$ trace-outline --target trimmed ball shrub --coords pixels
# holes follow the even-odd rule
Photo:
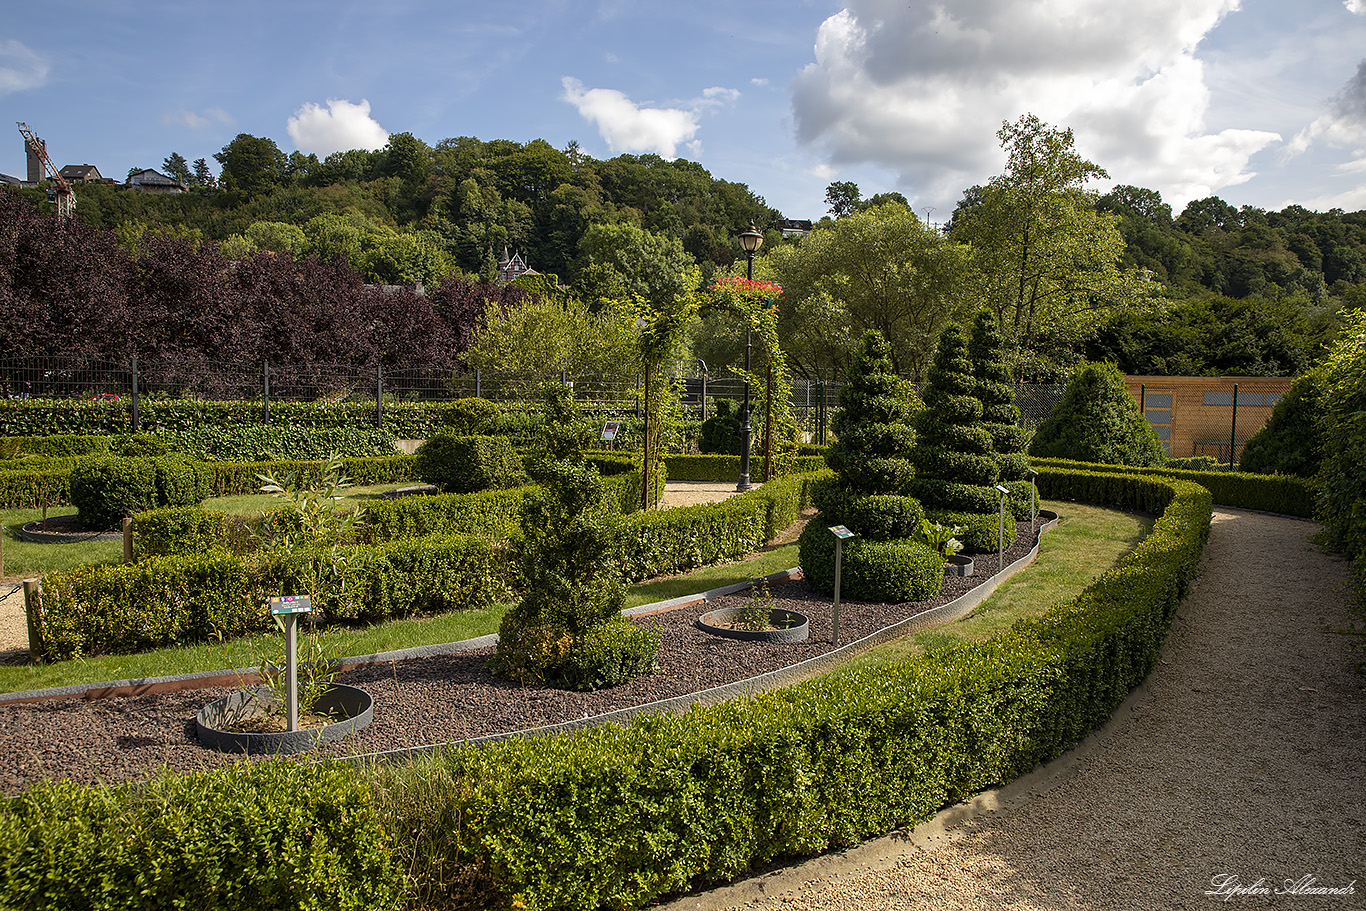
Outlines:
[[[472,397],[458,400],[442,408],[439,415],[446,434],[456,436],[493,435],[498,431],[501,419],[501,411],[496,403],[481,398]]]
[[[520,461],[506,436],[455,436],[440,434],[426,441],[416,451],[415,472],[419,478],[447,493],[470,493],[491,489],[503,489],[518,486],[527,480]]]
[[[939,593],[944,579],[944,562],[934,550],[920,542],[905,538],[880,541],[859,537],[845,542],[842,559],[841,596],[853,599],[886,603],[898,603],[928,600]],[[807,524],[798,541],[800,562],[806,578],[813,589],[827,595],[833,595],[835,537],[818,517]]]
[[[1031,456],[1061,458],[1084,462],[1149,467],[1162,465],[1167,458],[1157,433],[1142,414],[1134,397],[1125,388],[1123,377],[1113,363],[1087,364],[1073,374],[1062,399],[1036,431],[1029,448]]]
[[[714,399],[715,413],[700,425],[699,449],[705,454],[739,455],[743,447],[742,425],[737,404],[733,400],[722,398]]]
[[[164,506],[189,506],[201,504],[210,494],[212,474],[205,465],[177,456],[170,455],[152,458],[100,457],[82,460],[71,471],[71,501],[77,508],[82,527],[88,530],[102,530],[116,527],[123,517]]]

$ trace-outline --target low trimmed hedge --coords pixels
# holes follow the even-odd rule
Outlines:
[[[990,640],[942,648],[898,666],[823,678],[749,698],[555,737],[525,738],[455,748],[415,770],[372,772],[380,815],[396,837],[395,858],[411,872],[409,901],[418,906],[500,907],[517,901],[529,908],[639,908],[670,893],[721,883],[772,861],[837,849],[931,817],[941,807],[1013,778],[1064,751],[1104,721],[1153,666],[1207,537],[1211,510],[1209,492],[1189,482],[1124,475],[1067,478],[1076,472],[1049,472],[1050,496],[1087,491],[1108,496],[1101,504],[1163,511],[1148,538],[1076,599]]]
[[[737,455],[669,455],[664,458],[668,468],[668,477],[673,480],[721,482],[738,480],[741,458]],[[789,474],[804,474],[825,469],[826,465],[823,456],[797,456]],[[751,455],[750,466],[752,483],[758,483],[762,480],[763,464],[763,455]]]
[[[301,593],[306,575],[305,559],[268,551],[240,558],[220,549],[186,556],[151,556],[130,564],[85,565],[44,575],[42,609],[38,624],[43,658],[52,660],[125,653],[246,635],[271,628],[271,621],[263,605],[271,595]],[[373,621],[417,614],[487,608],[511,595],[514,571],[507,546],[474,536],[438,535],[371,546],[342,547],[345,562],[341,579],[328,579],[314,598],[321,617],[328,621]]]
[[[720,502],[656,511],[640,512],[627,516],[622,523],[624,574],[630,582],[737,558],[756,550],[794,522],[811,501],[810,486],[817,474],[783,476],[755,489]]]
[[[9,509],[35,508],[70,504],[70,478],[72,465],[70,460],[26,459],[0,463],[0,508]],[[27,467],[30,462],[34,463],[32,467]]]
[[[1304,518],[1313,518],[1317,485],[1313,480],[1290,475],[1265,475],[1246,472],[1198,471],[1164,468],[1143,468],[1049,459],[1032,459],[1033,466],[1082,471],[1121,472],[1179,479],[1196,482],[1210,491],[1216,504],[1234,507],[1259,510]]]
[[[45,911],[80,909],[154,909],[192,907],[198,909],[299,908],[391,911],[397,907],[405,889],[404,873],[391,857],[392,838],[382,825],[365,781],[353,769],[331,761],[312,764],[276,760],[241,764],[217,771],[160,777],[147,782],[116,787],[85,788],[66,780],[42,782],[0,805],[0,906]]]

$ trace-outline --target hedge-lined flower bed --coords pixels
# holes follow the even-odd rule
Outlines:
[[[367,850],[336,850],[325,864],[297,864],[292,880],[300,891],[325,888],[350,900],[373,887],[376,908],[392,900],[393,869],[408,871],[404,899],[419,907],[638,908],[669,893],[725,881],[764,863],[848,845],[926,818],[946,804],[1011,778],[1064,750],[1105,720],[1154,664],[1209,532],[1209,491],[1180,480],[1048,470],[1039,479],[1047,495],[1163,512],[1147,539],[1076,599],[991,640],[942,649],[892,668],[823,678],[751,698],[564,735],[458,747],[413,769],[369,768],[362,773],[366,782],[290,808],[304,832],[325,832],[342,817],[358,820],[359,842],[369,846],[371,812],[378,819],[393,866],[366,864]],[[94,884],[90,873],[136,908],[139,871],[103,858],[124,858],[134,842],[145,857],[183,857],[186,829],[160,828],[136,809],[150,799],[161,800],[166,816],[185,819],[188,809],[219,800],[218,778],[191,776],[180,790],[159,784],[86,792],[53,800],[63,785],[43,785],[0,811],[0,854],[7,862],[0,898],[6,905],[55,909],[72,893],[47,884]],[[227,862],[218,853],[252,839],[267,821],[230,813],[219,819],[204,861],[224,879],[184,876],[182,899],[205,908],[260,878],[261,866]],[[88,792],[123,812],[129,822],[66,835],[85,813],[78,799]],[[278,766],[247,764],[223,775],[247,789],[270,792]]]
[[[723,882],[766,862],[846,846],[929,817],[940,807],[1012,778],[1065,750],[1105,720],[1156,661],[1179,600],[1195,571],[1210,525],[1209,491],[1187,482],[1122,475],[1084,477],[1059,472],[1043,481],[1052,496],[1093,495],[1106,505],[1164,511],[1147,540],[1073,602],[989,641],[944,649],[895,667],[818,680],[748,699],[569,735],[461,747],[412,771],[375,771],[382,817],[397,836],[396,857],[412,871],[410,898],[418,905],[498,907],[521,900],[527,908],[636,908],[671,892]]]

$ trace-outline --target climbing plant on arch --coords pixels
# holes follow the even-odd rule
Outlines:
[[[644,420],[642,466],[645,479],[655,477],[654,469],[662,458],[664,444],[681,422],[676,388],[666,395],[662,392],[669,383],[664,366],[682,342],[687,325],[700,314],[722,310],[734,313],[757,340],[765,373],[732,368],[755,389],[763,390],[763,423],[764,481],[789,468],[795,459],[795,424],[791,408],[791,385],[777,333],[777,301],[783,289],[774,282],[751,280],[740,277],[724,277],[706,291],[677,296],[662,306],[652,306],[638,297],[620,307],[637,329],[637,347],[644,384]],[[642,494],[642,508],[647,508],[656,501],[646,484]]]
[[[750,279],[738,276],[726,276],[700,295],[698,314],[724,310],[734,313],[751,332],[760,350],[763,374],[737,367],[731,368],[756,390],[763,390],[764,432],[760,435],[764,457],[763,479],[767,480],[790,467],[795,457],[795,425],[791,405],[792,395],[786,357],[779,344],[777,323],[782,286],[774,282]]]

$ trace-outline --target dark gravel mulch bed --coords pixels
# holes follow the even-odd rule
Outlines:
[[[374,665],[344,673],[338,681],[365,688],[375,699],[375,722],[328,749],[342,755],[410,748],[578,719],[739,681],[831,651],[830,598],[816,594],[801,580],[771,585],[775,607],[801,612],[810,618],[810,638],[803,643],[771,644],[722,639],[699,631],[693,622],[703,612],[742,604],[744,593],[637,619],[660,628],[659,671],[616,688],[590,693],[519,687],[490,674],[485,667],[492,649]],[[222,687],[146,696],[89,700],[78,698],[0,707],[0,790],[11,795],[38,780],[63,777],[84,784],[133,780],[163,768],[178,771],[214,768],[245,760],[201,747],[195,735],[194,716],[206,704],[232,691]],[[841,601],[841,641],[842,645],[955,599],[988,579],[996,569],[996,554],[977,555],[977,575],[965,578],[947,576],[940,596],[933,601],[895,604]],[[1004,555],[1007,566],[1032,548],[1028,522],[1018,524],[1017,543]]]

